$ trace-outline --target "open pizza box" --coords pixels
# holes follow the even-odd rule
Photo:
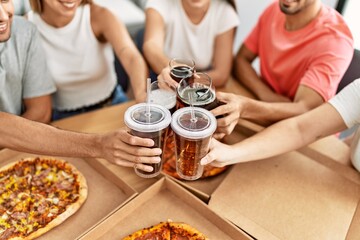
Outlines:
[[[209,209],[207,205],[169,178],[165,177],[140,194],[134,199],[122,208],[117,211],[112,215],[85,235],[81,237],[82,240],[89,239],[93,240],[98,239],[121,239],[141,229],[152,226],[170,219],[175,222],[185,222],[201,232],[211,239],[219,239],[224,240],[229,239],[251,239],[238,228]]]
[[[201,178],[193,181],[181,180],[165,174],[164,175],[170,178],[174,181],[178,183],[187,189],[207,204],[210,198],[210,197],[215,190],[226,177],[228,173],[232,171],[232,167],[230,166],[225,171],[215,176],[205,178]],[[225,137],[224,142],[229,143],[234,143],[242,140],[246,138],[247,134],[239,131],[235,131],[230,135]]]
[[[292,152],[264,160],[237,164],[213,193],[208,206],[220,215],[226,218],[257,239],[309,239],[360,239],[360,211],[359,207],[360,191],[360,186],[358,182],[345,177],[327,166],[299,152]]]
[[[38,238],[39,239],[50,239],[54,240],[59,239],[75,239],[88,231],[92,227],[96,225],[115,211],[120,208],[137,195],[136,191],[124,182],[121,178],[110,171],[96,159],[67,158],[59,157],[57,159],[62,159],[67,161],[74,165],[84,176],[87,182],[88,188],[88,197],[80,209],[62,223],[48,232]],[[5,150],[0,151],[0,166],[3,166],[11,162],[21,160],[21,159],[36,156],[31,154],[21,153],[5,149]]]

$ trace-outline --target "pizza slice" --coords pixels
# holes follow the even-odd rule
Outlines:
[[[170,240],[170,229],[168,228],[168,224],[167,222],[163,222],[153,226],[149,227],[138,231],[122,239],[125,240],[147,240],[151,239],[158,240]]]
[[[169,221],[168,226],[170,230],[170,240],[208,240],[208,238],[203,234],[193,227],[188,224],[184,223],[174,222],[170,222]]]

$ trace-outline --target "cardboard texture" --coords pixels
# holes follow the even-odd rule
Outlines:
[[[100,239],[121,239],[136,231],[168,220],[179,221],[187,223],[198,229],[211,239],[217,240],[238,239],[250,239],[235,226],[226,220],[217,215],[202,202],[183,188],[168,178],[165,177],[153,185],[107,219],[89,232],[80,239],[84,240],[87,239],[91,240]]]
[[[128,186],[123,181],[113,174],[95,159],[66,158],[60,157],[58,159],[63,159],[74,165],[85,177],[88,185],[88,196],[85,202],[80,209],[61,224],[38,238],[39,240],[46,239],[58,240],[69,239],[75,239],[88,231],[93,226],[97,224],[117,209],[133,198],[136,194],[135,190]],[[20,153],[8,150],[4,150],[0,152],[0,165],[3,166],[10,162],[20,160],[24,158],[35,156],[30,154]]]
[[[357,207],[360,196],[360,189],[359,185],[345,178],[315,161],[297,152],[292,152],[280,156],[264,160],[238,164],[232,170],[211,197],[209,207],[228,219],[258,239],[328,239],[345,239]]]
[[[187,189],[207,204],[210,198],[210,197],[215,190],[226,177],[229,172],[231,171],[231,167],[227,169],[219,175],[202,179],[198,179],[193,181],[188,181],[174,178],[165,174],[163,175],[165,175],[181,185]],[[240,141],[246,138],[246,134],[245,136],[241,131],[235,131],[230,135],[226,136],[222,141],[228,144],[232,144]]]
[[[360,200],[359,202],[356,211],[353,218],[352,222],[350,226],[350,228],[346,237],[347,240],[359,240],[360,238]]]

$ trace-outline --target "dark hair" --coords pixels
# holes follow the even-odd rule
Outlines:
[[[237,8],[236,10],[236,5],[235,0],[226,0],[235,10],[236,12]]]

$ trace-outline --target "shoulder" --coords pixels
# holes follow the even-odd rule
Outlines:
[[[92,3],[88,5],[90,5],[90,14],[91,22],[97,24],[104,26],[103,24],[113,24],[113,21],[119,21],[119,19],[115,17],[115,16],[110,10],[105,7]]]
[[[336,37],[344,38],[348,38],[352,43],[352,38],[353,38],[350,30],[347,24],[344,19],[336,10],[332,8],[327,6],[323,6],[321,12],[321,14],[317,20],[317,27],[321,29],[325,32]]]
[[[37,34],[37,29],[35,25],[23,17],[18,16],[14,16],[11,29],[12,37],[18,36],[30,38],[36,34]]]

